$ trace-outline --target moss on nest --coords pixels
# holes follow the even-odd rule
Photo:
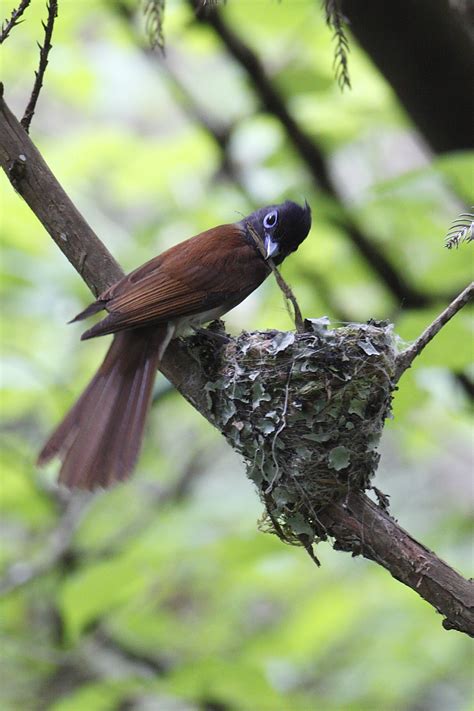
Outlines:
[[[289,542],[308,544],[321,534],[317,512],[330,502],[345,496],[351,490],[363,491],[368,488],[379,461],[377,449],[385,418],[389,415],[396,353],[392,327],[385,323],[355,324],[332,329],[326,319],[307,321],[308,332],[300,334],[272,331],[243,334],[225,347],[219,372],[207,385],[209,405],[213,412],[216,425],[245,459],[249,478],[256,484],[268,513],[267,527]]]

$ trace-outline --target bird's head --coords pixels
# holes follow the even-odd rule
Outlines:
[[[264,207],[252,213],[241,221],[242,226],[246,229],[246,235],[250,242],[255,242],[252,230],[256,232],[264,248],[264,259],[272,259],[276,264],[280,264],[290,253],[295,251],[308,234],[311,226],[311,210],[306,200],[303,207],[291,201],[286,201],[280,204]]]

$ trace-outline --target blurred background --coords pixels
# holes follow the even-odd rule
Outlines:
[[[53,711],[464,711],[472,707],[470,640],[441,628],[441,618],[413,592],[375,565],[321,545],[316,549],[323,566],[318,570],[303,551],[258,530],[263,509],[240,461],[220,436],[159,376],[145,444],[135,476],[130,482],[105,493],[72,495],[55,487],[57,464],[38,472],[34,458],[50,430],[55,426],[96,369],[108,345],[104,340],[80,343],[81,324],[65,326],[92,298],[84,284],[2,174],[1,709],[52,709]],[[472,278],[472,244],[447,252],[443,240],[451,221],[472,204],[473,154],[457,129],[456,107],[451,107],[452,129],[441,142],[427,130],[407,98],[402,69],[394,90],[378,68],[368,37],[350,38],[349,70],[353,89],[341,92],[333,73],[334,41],[317,0],[233,0],[197,22],[186,0],[167,0],[164,33],[167,53],[150,50],[143,13],[135,2],[61,1],[44,87],[30,133],[65,190],[127,272],[178,241],[217,224],[238,220],[254,208],[288,198],[307,199],[313,210],[313,232],[282,271],[294,289],[305,317],[329,316],[334,324],[352,320],[391,319],[402,342],[413,340]],[[376,485],[391,497],[391,511],[405,529],[466,576],[471,568],[472,332],[467,309],[458,314],[404,375],[394,401],[394,419],[386,424]],[[35,0],[2,48],[1,73],[6,101],[20,118],[28,100],[38,59],[44,3]],[[293,328],[274,280],[270,280],[226,318],[227,330]],[[428,26],[417,42],[429,59],[436,39]],[[456,70],[445,51],[446,78],[440,87],[457,83]],[[398,51],[402,59],[411,55],[405,46],[417,24],[398,37]],[[377,29],[389,48],[391,19]],[[16,3],[0,1],[2,18],[8,16]],[[461,99],[469,87],[457,87]]]

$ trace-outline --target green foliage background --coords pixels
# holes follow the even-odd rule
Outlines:
[[[277,711],[464,710],[470,709],[469,641],[458,633],[442,631],[440,619],[428,605],[378,567],[320,545],[321,570],[302,552],[256,530],[261,507],[238,459],[213,430],[176,394],[163,391],[151,416],[144,451],[132,482],[95,496],[57,494],[54,483],[57,466],[39,472],[33,463],[40,445],[98,365],[107,345],[102,340],[79,344],[80,327],[64,324],[91,300],[87,289],[2,174],[2,377],[1,562],[5,583],[12,583],[1,602],[2,709],[102,710],[121,709]],[[353,41],[350,60],[353,91],[341,94],[333,78],[331,37],[317,2],[228,2],[224,17],[258,52],[291,111],[321,147],[354,219],[414,286],[439,295],[439,304],[426,309],[403,311],[334,223],[342,207],[320,194],[287,141],[277,119],[261,112],[251,86],[208,27],[195,25],[186,2],[168,1],[165,20],[166,60],[147,51],[142,22],[125,22],[115,3],[62,1],[45,85],[30,132],[58,179],[124,268],[131,269],[172,244],[210,226],[237,219],[258,206],[290,197],[310,201],[314,218],[311,236],[283,268],[307,317],[392,318],[402,339],[414,339],[473,274],[470,245],[450,253],[443,249],[443,236],[472,189],[473,157],[462,153],[433,158],[418,137],[393,93]],[[467,370],[473,355],[469,316],[463,312],[440,334],[402,381],[384,438],[377,485],[391,496],[392,510],[403,526],[467,576],[470,563],[468,489],[472,446],[467,397],[453,374]],[[20,117],[29,97],[45,8],[35,1],[2,49],[1,71],[7,101]],[[229,329],[292,328],[277,288],[271,280],[226,319]],[[229,146],[239,185],[225,177],[217,144],[198,121],[167,71],[166,62],[208,119],[232,128]],[[62,555],[54,555],[72,526],[72,536]],[[14,4],[3,1],[0,14],[7,16]]]

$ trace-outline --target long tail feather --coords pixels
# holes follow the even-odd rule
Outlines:
[[[164,326],[119,333],[115,337],[100,368],[80,397],[46,443],[38,458],[38,464],[42,465],[57,456],[63,461],[58,481],[68,486],[89,489],[107,486],[116,481],[123,480],[131,474],[140,450],[146,418],[149,408],[157,367],[170,338],[170,331]]]

